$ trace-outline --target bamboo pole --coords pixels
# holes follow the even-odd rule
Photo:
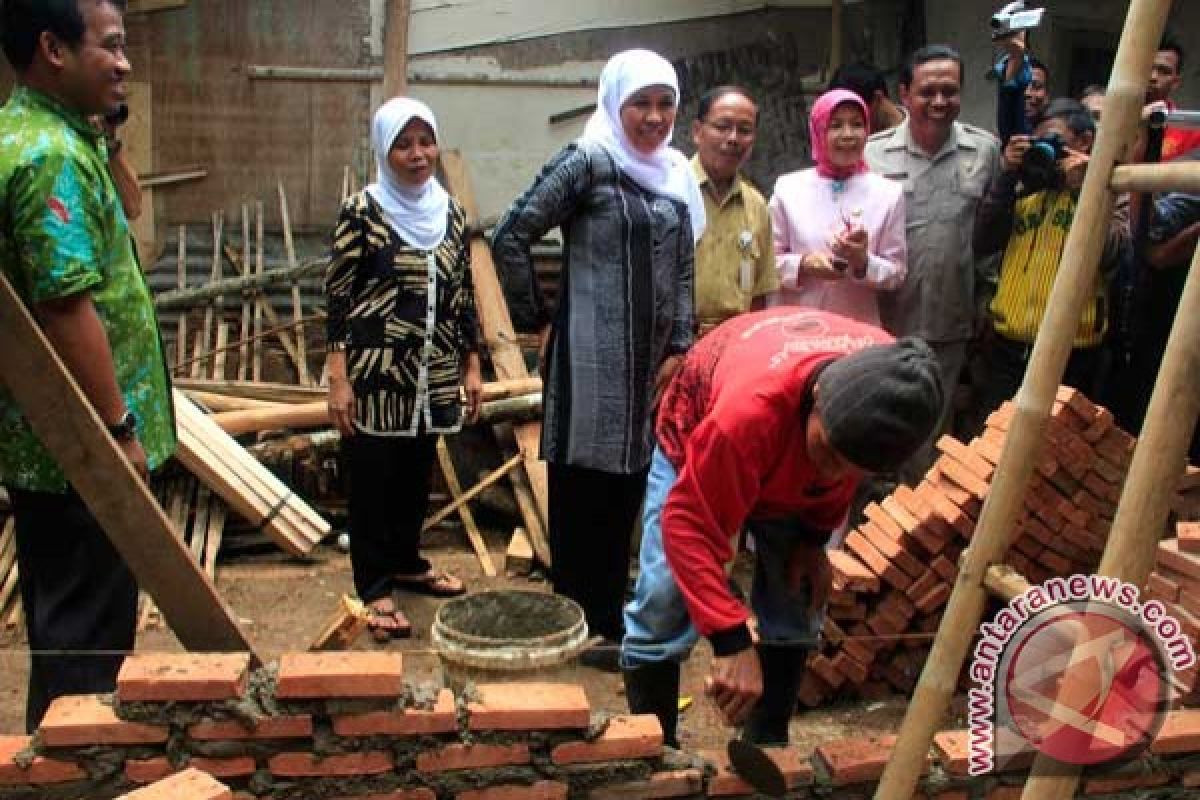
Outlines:
[[[187,309],[181,309],[178,316],[175,347],[176,351],[176,361],[179,368],[183,367],[188,358]],[[180,291],[186,289],[186,226],[180,224],[178,238],[177,277],[177,284]]]
[[[262,355],[261,336],[263,328],[262,303],[257,302],[254,309],[254,338],[252,360],[252,379],[259,382],[262,378]],[[255,275],[260,277],[264,274],[263,263],[263,206],[261,202],[256,202],[256,262]]]
[[[1135,135],[1152,58],[1163,31],[1170,4],[1169,0],[1132,0],[1106,99],[1105,118],[1091,159],[1059,269],[1016,403],[1016,413],[971,543],[900,730],[896,746],[880,780],[875,797],[886,800],[912,797],[923,769],[933,737],[943,721],[988,597],[984,582],[986,570],[1002,558],[1008,548],[1036,458],[1042,446],[1047,419],[1071,349],[1074,333],[1092,287],[1105,239],[1094,232],[1107,229],[1115,201],[1108,188],[1115,165],[1128,154]]]
[[[325,265],[325,260],[314,259],[292,268],[285,267],[268,270],[260,270],[254,275],[247,277],[237,277],[214,281],[206,285],[180,291],[169,291],[158,294],[155,298],[155,307],[160,310],[198,305],[218,296],[228,294],[239,294],[249,289],[261,290],[276,284],[286,283],[313,272],[317,271]],[[241,260],[231,258],[231,262],[236,264]],[[229,258],[227,251],[224,257]]]
[[[252,296],[248,291],[242,290],[242,307],[241,324],[239,330],[240,343],[238,371],[237,376],[239,380],[246,380],[249,374],[251,352]],[[240,272],[243,278],[250,278],[250,241],[249,208],[244,202],[241,207],[242,259]]]
[[[1166,529],[1172,496],[1187,463],[1187,454],[1200,408],[1200,247],[1196,247],[1161,366],[1145,418],[1098,571],[1100,575],[1111,576],[1139,587],[1144,586],[1154,567],[1158,543]],[[1022,798],[1073,798],[1078,785],[1079,770],[1039,755],[1030,773]]]
[[[203,379],[180,378],[173,382],[176,387],[191,390],[197,390],[237,397],[242,397],[278,403],[300,404],[324,401],[329,390],[319,387],[300,387],[289,384],[245,381],[215,381]],[[492,381],[482,383],[482,399],[485,405],[496,401],[524,398],[541,393],[542,386],[540,378]]]
[[[422,533],[431,529],[444,519],[455,512],[486,489],[507,475],[521,463],[523,457],[518,453],[468,490],[457,496],[448,504],[428,518],[423,524],[421,529]]]
[[[408,82],[407,69],[409,19],[410,5],[409,0],[388,0],[388,13],[384,35],[385,48],[384,57],[383,96],[385,100],[406,94]]]
[[[1120,166],[1115,169],[1110,186],[1114,192],[1132,192],[1149,193],[1171,191],[1200,194],[1200,161],[1143,164]]]
[[[209,301],[205,309],[201,336],[195,348],[192,367],[192,377],[200,377],[202,357],[208,349],[212,339],[215,310],[218,305],[223,305],[220,287],[216,286],[221,280],[220,248],[221,244],[221,219],[218,212],[212,212],[212,222],[213,259],[208,287],[200,287],[201,296]],[[156,300],[156,306],[162,309],[161,298],[172,295],[166,292]],[[179,295],[198,290],[183,290]],[[213,292],[204,292],[209,288],[215,288]]]
[[[469,542],[479,561],[485,576],[495,578],[497,571],[468,504],[464,501],[457,509]],[[454,465],[443,437],[439,437],[436,446],[438,461],[452,498],[456,501],[464,494]]]
[[[297,266],[286,194],[282,181],[277,183],[284,240],[288,268],[293,269]],[[305,331],[301,328],[295,331],[296,362],[298,383],[302,385],[311,385],[308,369]],[[298,325],[303,318],[303,310],[302,299],[298,280],[292,280],[291,285],[291,292],[293,307],[293,322]]]

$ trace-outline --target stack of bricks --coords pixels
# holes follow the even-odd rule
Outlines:
[[[130,657],[115,698],[73,697],[57,700],[36,737],[0,737],[0,797],[154,800],[646,800],[751,796],[754,789],[732,771],[723,753],[688,754],[663,749],[661,731],[653,717],[592,717],[581,687],[571,684],[508,684],[481,686],[456,697],[441,689],[429,709],[400,698],[400,665],[395,656],[356,653],[285,656],[276,674],[260,670],[247,680],[246,657],[170,655]],[[894,735],[830,740],[811,751],[797,746],[764,748],[785,775],[790,800],[870,797],[893,750]],[[1151,747],[1134,761],[1088,771],[1079,789],[1087,797],[1152,787],[1178,790],[1200,786],[1200,709],[1169,712]],[[917,796],[942,800],[1019,797],[1031,758],[1010,759],[995,774],[969,776],[969,739],[966,731],[944,731],[935,736]],[[270,712],[248,727],[226,715],[239,708],[244,715],[256,705]]]
[[[1159,542],[1155,566],[1143,590],[1143,596],[1146,601],[1159,600],[1194,643],[1200,643],[1200,522],[1186,521],[1177,524],[1175,537]],[[1197,678],[1200,667],[1194,665],[1186,670],[1174,672],[1173,677],[1181,704],[1192,705],[1200,701],[1200,682]]]
[[[823,645],[811,658],[801,689],[801,702],[815,708],[837,693],[869,698],[913,690],[957,576],[957,561],[972,536],[1016,410],[1008,402],[989,417],[985,431],[967,445],[946,435],[936,444],[941,455],[917,487],[899,486],[890,497],[865,507],[863,523],[847,533],[841,551],[833,553],[833,587]],[[1061,387],[1046,427],[1046,444],[1033,472],[1006,562],[1032,583],[1096,569],[1103,551],[1132,454],[1134,439],[1115,426],[1112,414],[1070,387]]]

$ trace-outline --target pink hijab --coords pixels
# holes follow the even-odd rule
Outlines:
[[[866,161],[862,158],[852,167],[838,167],[830,163],[826,144],[827,134],[833,114],[839,106],[849,103],[861,110],[868,134],[870,134],[870,116],[868,108],[862,99],[854,92],[843,89],[834,89],[823,94],[815,101],[810,113],[810,138],[812,154],[815,161],[818,174],[822,177],[834,180],[844,180],[854,175],[868,172]]]

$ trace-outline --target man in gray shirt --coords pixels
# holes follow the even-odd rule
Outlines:
[[[880,294],[882,325],[895,336],[918,336],[928,341],[938,357],[946,390],[941,421],[930,441],[915,455],[902,476],[906,481],[919,477],[932,464],[936,453],[933,444],[949,423],[954,393],[965,361],[968,342],[975,331],[975,264],[971,244],[975,211],[999,165],[999,141],[986,130],[956,121],[960,112],[963,69],[961,56],[949,46],[931,45],[914,52],[900,73],[899,91],[909,117],[896,128],[870,136],[865,157],[872,171],[904,184],[909,275],[897,291]]]

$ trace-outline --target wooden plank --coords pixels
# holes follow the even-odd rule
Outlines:
[[[406,94],[408,83],[407,69],[408,55],[408,34],[410,14],[410,0],[389,0],[384,38],[385,44],[384,57],[383,94],[385,100]]]
[[[464,501],[458,508],[459,515],[462,520],[469,542],[476,554],[485,575],[489,577],[496,577],[497,571],[468,504]],[[447,448],[444,437],[439,437],[436,446],[438,461],[452,497],[457,500],[463,496],[462,488],[454,465]]]
[[[36,434],[63,469],[67,477],[131,569],[140,586],[153,596],[182,644],[190,650],[209,652],[248,651],[256,656],[253,645],[203,572],[196,566],[173,533],[170,522],[110,436],[98,416],[27,311],[5,276],[0,275],[0,336],[6,345],[0,349],[0,375]]]
[[[282,181],[277,183],[280,205],[281,219],[287,260],[289,268],[295,268],[297,264],[288,209],[287,197]],[[308,371],[306,344],[306,333],[300,326],[295,332],[296,356],[295,360],[298,376],[298,384],[307,385],[311,383]],[[297,326],[301,325],[304,315],[301,295],[298,281],[292,281],[291,292],[293,307],[293,321]]]
[[[307,649],[312,652],[349,649],[350,646],[367,627],[369,618],[369,613],[365,605],[351,595],[343,594],[339,602],[338,609]]]
[[[202,167],[190,167],[192,168],[179,169],[149,173],[139,175],[139,186],[145,189],[201,179],[207,176],[208,170]]]
[[[197,565],[202,565],[204,546],[208,530],[208,523],[213,497],[211,490],[202,484],[198,490],[195,511],[190,529],[190,537],[188,541],[190,552]]]
[[[249,375],[251,348],[250,338],[253,334],[251,330],[252,318],[252,294],[244,291],[242,295],[242,312],[239,336],[243,342],[239,352],[238,379],[245,381]],[[251,261],[250,254],[250,240],[249,209],[247,205],[243,203],[241,209],[242,254],[241,273],[244,278],[249,278]]]
[[[212,378],[216,380],[224,380],[226,376],[226,365],[229,330],[229,322],[222,318],[218,325],[216,343],[213,352]]]
[[[149,81],[126,81],[126,102],[129,109],[129,117],[120,130],[125,156],[131,168],[139,176],[152,170],[154,163],[153,87]],[[129,226],[135,241],[139,260],[144,270],[148,271],[157,260],[160,253],[157,237],[154,190],[144,186],[141,190],[141,212],[136,219],[129,220]]]
[[[505,562],[506,575],[515,576],[524,576],[529,574],[532,570],[534,562],[534,555],[530,541],[524,529],[516,526],[513,533],[506,551]]]
[[[471,267],[478,310],[485,340],[498,380],[518,380],[530,377],[524,358],[516,341],[516,336],[488,244],[481,233],[474,233],[471,244]],[[539,559],[549,567],[551,560],[550,549],[545,534],[548,505],[548,482],[546,464],[539,459],[541,422],[529,422],[513,426],[513,434],[524,461],[525,472],[536,504],[538,521],[525,518],[526,528]],[[478,219],[478,210],[462,156],[457,150],[442,151],[441,161],[447,187],[464,207],[473,223]]]
[[[215,564],[223,538],[225,525],[227,517],[227,508],[222,501],[214,496],[209,516],[209,521],[203,557],[204,568],[210,579],[215,581]]]
[[[181,309],[177,321],[177,330],[175,343],[176,355],[176,369],[182,369],[188,357],[187,343],[188,339],[187,327],[188,309]],[[186,225],[180,225],[178,235],[177,276],[178,290],[186,289]]]

